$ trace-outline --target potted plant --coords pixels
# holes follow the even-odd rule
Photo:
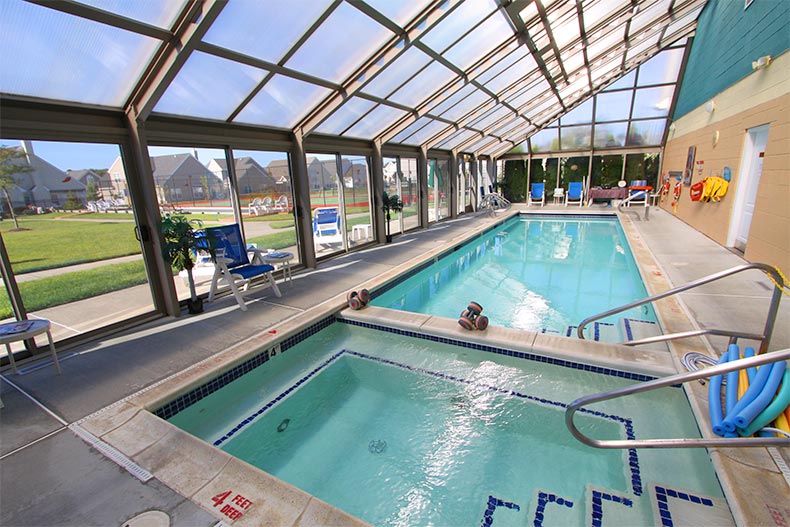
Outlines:
[[[162,236],[162,252],[164,260],[178,271],[186,270],[190,289],[190,297],[187,301],[188,312],[192,314],[201,313],[203,309],[203,300],[197,296],[192,271],[194,264],[193,256],[199,249],[206,249],[206,239],[199,235],[198,231],[202,226],[202,222],[198,220],[190,220],[182,215],[166,215],[159,224],[159,229]]]
[[[389,196],[386,191],[383,194],[383,201],[382,208],[385,214],[386,220],[386,243],[391,243],[392,239],[390,226],[391,216],[391,212],[400,212],[403,208],[403,204],[399,196],[395,194]]]

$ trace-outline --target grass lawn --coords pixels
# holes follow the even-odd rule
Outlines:
[[[140,245],[134,234],[134,223],[98,222],[90,221],[82,222],[30,219],[20,219],[20,228],[30,230],[12,231],[14,224],[10,221],[0,222],[0,229],[15,273],[19,274],[32,271],[53,268],[140,253]]]
[[[147,279],[143,262],[139,261],[108,265],[93,269],[73,272],[51,277],[19,283],[18,286],[27,311],[31,312],[54,306],[71,303],[83,299],[141,284],[146,283]],[[12,317],[12,310],[7,294],[3,294],[0,298],[0,318]]]

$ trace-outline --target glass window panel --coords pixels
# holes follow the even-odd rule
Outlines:
[[[667,116],[670,108],[674,91],[674,86],[664,86],[653,88],[637,89],[635,93],[634,106],[632,118],[658,117]]]
[[[452,135],[435,146],[435,148],[446,149],[451,150],[465,141],[473,137],[479,133],[472,130],[465,129],[461,129],[452,134]]]
[[[405,85],[389,97],[390,100],[408,106],[414,107],[443,87],[455,77],[455,73],[438,62],[433,62]]]
[[[554,105],[558,103],[557,97],[551,94],[547,97],[543,98],[541,102],[539,102],[535,105],[528,109],[526,113],[528,117],[532,116],[536,118],[540,116],[542,112],[549,109]]]
[[[586,75],[581,75],[566,86],[559,90],[560,96],[567,104],[571,104],[573,101],[578,99],[579,97],[590,89]]]
[[[429,223],[433,223],[449,216],[450,169],[449,160],[443,159],[428,159],[428,213]]]
[[[286,66],[333,82],[339,82],[346,78],[385,43],[394,34],[347,3],[341,3],[334,11],[286,63]]]
[[[421,129],[433,121],[432,119],[425,117],[421,117],[409,125],[407,127],[391,138],[389,142],[396,143],[400,143],[407,139],[407,138]]]
[[[618,154],[612,155],[599,155],[593,156],[593,162],[591,182],[591,187],[616,187],[618,183],[622,178],[623,164],[623,155]]]
[[[552,24],[552,32],[558,49],[561,49],[570,43],[580,38],[579,25],[578,17],[574,8],[568,16]]]
[[[519,12],[519,15],[523,22],[528,25],[532,23],[534,19],[538,16],[538,11],[537,7],[536,2],[532,2]]]
[[[373,212],[371,205],[372,201],[369,192],[370,169],[368,159],[364,156],[356,156],[342,155],[341,160],[341,166],[344,171],[342,177],[343,199],[347,242],[349,249],[375,240],[375,233],[372,216]]]
[[[291,128],[311,109],[317,105],[320,101],[331,93],[329,89],[281,75],[274,75],[244,108],[233,121],[238,122],[265,125],[283,128]]]
[[[186,0],[173,0],[165,2],[153,0],[143,1],[139,0],[132,2],[125,0],[79,0],[79,3],[88,5],[129,18],[167,29],[171,28],[176,18],[183,8]]]
[[[634,87],[634,84],[636,75],[636,71],[634,70],[625,75],[615,82],[603,90],[606,91],[610,91],[619,89],[632,88]]]
[[[575,182],[584,181],[587,177],[589,169],[590,159],[589,155],[579,156],[562,158],[560,162],[560,184],[557,186],[561,186],[567,189],[569,182]]]
[[[282,58],[328,7],[332,0],[296,0],[282,1],[235,0],[227,3],[202,39],[206,42],[273,63],[279,62]]]
[[[520,79],[525,79],[534,72],[537,66],[533,57],[530,55],[524,59],[514,64],[506,70],[485,84],[485,87],[494,93],[498,93],[509,86],[515,83]]]
[[[473,26],[497,8],[493,0],[470,0],[461,3],[444,19],[420,38],[420,40],[436,51],[442,53]]]
[[[0,34],[0,48],[5,59],[0,77],[0,92],[83,103],[120,107],[126,102],[134,85],[161,42],[154,39],[18,0],[3,0],[0,4],[2,16],[2,30]]]
[[[530,189],[532,183],[545,182],[545,191],[548,192],[557,187],[558,171],[558,158],[533,158],[530,163],[530,171],[529,175]]]
[[[287,152],[274,152],[251,150],[233,150],[236,181],[241,207],[241,213],[246,243],[255,245],[258,249],[279,252],[289,252],[294,256],[289,265],[296,265],[301,262],[297,242],[298,235],[296,223],[289,158]],[[263,205],[257,208],[249,206],[257,197]],[[213,160],[219,168],[224,166],[224,158]]]
[[[464,151],[472,153],[477,151],[482,147],[487,145],[493,141],[496,141],[490,137],[484,137],[472,144],[464,148]]]
[[[627,139],[627,146],[647,146],[660,145],[663,138],[664,131],[666,124],[666,119],[656,119],[658,120],[635,121],[631,122]]]
[[[426,1],[411,1],[405,2],[401,0],[365,0],[365,2],[387,17],[402,27],[404,26],[416,16],[421,13],[430,2]]]
[[[333,113],[329,118],[316,128],[317,132],[335,135],[339,135],[376,105],[374,102],[358,97],[352,97]]]
[[[513,31],[502,13],[497,12],[490,17],[465,36],[461,41],[442,53],[444,57],[464,70],[477,62],[491,50],[513,35]]]
[[[627,4],[629,4],[629,0],[619,0],[616,2],[612,0],[597,0],[584,2],[583,9],[583,18],[585,31],[589,33],[594,28],[604,19],[622,8]]]
[[[394,61],[379,72],[362,90],[363,92],[383,98],[387,97],[400,86],[413,76],[422,68],[430,62],[431,58],[416,47],[413,46],[404,52]]]
[[[657,45],[657,44],[661,35],[657,34],[653,36],[645,39],[638,44],[630,48],[627,53],[627,59],[626,57],[627,64],[645,52]]]
[[[594,148],[624,147],[628,125],[627,121],[620,123],[596,123],[594,135]]]
[[[633,91],[620,91],[622,92],[600,93],[596,96],[596,113],[595,118],[596,122],[623,120],[629,119],[632,95]]]
[[[527,57],[531,58],[534,65],[534,61],[526,46],[519,46],[512,52],[507,55],[501,60],[476,77],[477,81],[483,84],[487,83],[493,78],[508,70],[518,62]],[[531,67],[525,64],[517,67],[523,71],[531,71],[535,66]]]
[[[310,190],[310,204],[313,220],[313,240],[317,257],[323,257],[345,251],[347,244],[345,217],[342,206],[338,173],[338,161],[336,155],[307,153],[306,158],[308,178]],[[322,219],[320,224],[316,224],[316,218]]]
[[[492,100],[486,93],[476,89],[471,95],[460,102],[456,105],[445,112],[441,116],[452,121],[456,121],[476,108],[486,102]]]
[[[652,4],[646,3],[641,4],[640,7],[639,12],[632,18],[630,28],[630,34],[633,35],[641,29],[655,22],[655,21],[666,13],[672,0],[660,0]]]
[[[483,130],[492,124],[508,115],[512,115],[512,111],[505,107],[498,105],[487,112],[482,117],[468,125],[471,128],[478,130]]]
[[[452,95],[447,98],[430,110],[430,113],[436,115],[440,115],[452,106],[453,106],[476,90],[473,84],[467,84]]]
[[[417,158],[403,157],[400,160],[400,182],[401,190],[400,194],[403,205],[403,210],[401,211],[402,223],[402,230],[405,231],[416,228],[420,226],[419,208],[418,195],[419,197]]]
[[[588,59],[592,62],[613,47],[624,42],[625,29],[625,25],[621,25],[616,28],[606,28],[596,35],[588,35],[590,44],[587,47]]]
[[[384,192],[389,196],[400,196],[403,203],[404,199],[401,195],[401,174],[399,168],[399,159],[395,157],[383,157],[382,161],[383,165],[383,172]],[[391,211],[389,222],[387,222],[386,214],[384,219],[385,223],[385,233],[389,235],[401,233],[403,231],[402,222],[402,211]]]
[[[51,334],[58,341],[154,311],[141,245],[135,238],[136,219],[130,208],[131,201],[119,145],[109,144],[0,140],[4,152],[13,156],[9,163],[30,171],[8,175],[17,183],[8,188],[8,198],[17,214],[18,231],[14,221],[0,221],[0,231],[24,306],[30,319],[43,318],[52,320]],[[0,319],[9,322],[13,314],[4,281],[0,287]],[[11,343],[11,352],[25,350],[24,342]],[[39,346],[47,346],[46,334],[35,338]],[[80,269],[76,264],[92,262],[91,269]],[[47,213],[57,208],[61,219]],[[5,214],[9,214],[5,196],[2,203]],[[119,257],[127,257],[123,263],[117,262]],[[43,213],[31,215],[21,211]],[[0,354],[8,352],[4,345]]]
[[[657,188],[659,165],[660,157],[657,151],[652,153],[648,153],[626,154],[625,180],[629,182],[637,180],[646,180],[648,186]]]
[[[379,105],[343,135],[346,136],[368,139],[374,138],[398,120],[408,113],[400,109],[385,105]]]
[[[592,113],[593,99],[591,98],[586,101],[566,114],[561,117],[561,124],[566,125],[590,123],[592,122]]]
[[[450,125],[442,121],[432,120],[430,124],[421,129],[405,141],[404,142],[408,144],[413,144],[422,145],[435,136],[447,129]]]
[[[561,140],[561,150],[585,150],[590,148],[591,142],[592,127],[589,125],[582,126],[562,127],[560,132]]]
[[[545,78],[541,78],[523,91],[518,94],[508,98],[506,100],[512,107],[523,110],[525,105],[540,95],[549,91],[551,87]]]
[[[576,49],[571,50],[562,53],[561,58],[564,68],[569,75],[572,74],[584,66],[584,57],[581,51]],[[587,69],[583,69],[585,76]]]
[[[673,83],[677,81],[682,61],[684,50],[680,48],[663,51],[639,67],[637,86],[643,86],[667,83]]]
[[[555,151],[559,150],[559,145],[558,128],[547,128],[538,132],[529,138],[531,147],[533,153]]]
[[[501,137],[506,134],[510,134],[517,127],[524,127],[528,126],[527,121],[520,117],[514,117],[513,119],[509,119],[508,121],[501,125],[491,132],[491,135]]]
[[[666,41],[671,41],[677,38],[675,34],[686,28],[697,18],[704,6],[704,4],[698,8],[690,12],[686,15],[676,20],[667,26],[665,33],[664,32]]]
[[[228,118],[249,93],[261,82],[267,73],[263,70],[200,52],[193,52],[154,108],[156,112],[224,120]]]

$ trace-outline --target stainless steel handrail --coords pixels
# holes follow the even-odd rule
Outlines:
[[[580,339],[584,339],[583,329],[591,322],[649,303],[695,288],[740,272],[752,269],[758,269],[770,275],[774,280],[775,284],[784,283],[784,279],[777,269],[767,264],[756,262],[730,268],[687,283],[683,285],[655,295],[598,314],[584,319],[577,328],[577,334]],[[776,284],[774,290],[762,335],[716,329],[705,329],[673,334],[662,335],[639,341],[622,342],[623,345],[637,345],[646,343],[660,342],[706,334],[730,336],[733,343],[738,337],[762,341],[759,353],[765,353],[769,344],[778,310],[782,292]]]
[[[633,448],[680,448],[790,446],[790,438],[778,438],[774,437],[762,438],[702,438],[698,439],[686,438],[627,440],[603,440],[593,439],[580,432],[574,422],[574,415],[580,408],[595,403],[635,393],[639,393],[667,386],[699,379],[755,366],[776,362],[790,358],[790,349],[737,360],[691,372],[679,374],[601,393],[578,398],[567,406],[565,414],[565,423],[574,437],[581,442],[592,447],[612,449]]]
[[[632,194],[625,199],[620,202],[617,207],[618,211],[622,213],[629,212],[635,214],[638,220],[642,221],[642,218],[640,218],[638,212],[635,210],[627,209],[629,210],[623,210],[623,206],[629,203],[633,200],[643,195],[644,195],[645,199],[645,204],[644,221],[649,221],[649,211],[650,207],[647,201],[649,197],[646,190],[641,190]]]

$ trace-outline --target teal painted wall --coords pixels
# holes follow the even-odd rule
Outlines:
[[[744,10],[744,0],[709,0],[699,17],[697,30],[682,83],[673,119],[677,119],[705,102],[752,72],[751,62],[764,55],[775,57],[790,47],[790,0],[754,0],[748,9]]]

